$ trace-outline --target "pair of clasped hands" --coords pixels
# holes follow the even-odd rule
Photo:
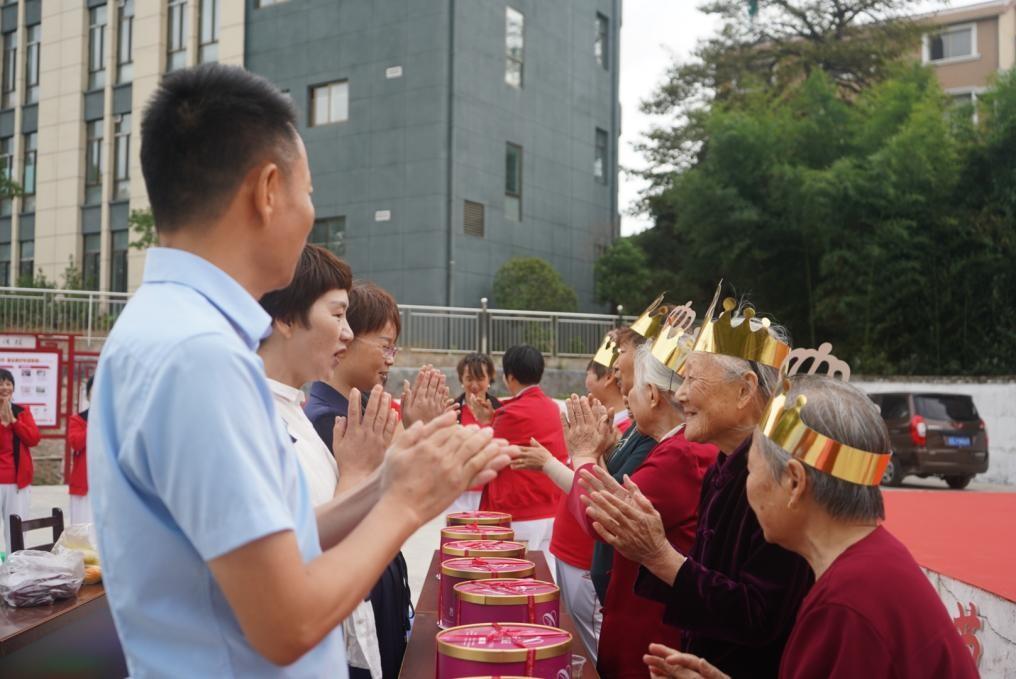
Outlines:
[[[362,404],[363,394],[355,388],[350,391],[348,417],[336,417],[333,433],[333,454],[339,467],[340,483],[337,494],[354,486],[379,471],[382,489],[398,496],[407,510],[416,513],[421,523],[440,513],[470,484],[484,484],[496,477],[498,471],[507,466],[517,449],[504,440],[493,438],[491,428],[457,425],[457,407],[451,398],[444,373],[429,366],[423,366],[412,385],[405,381],[400,406],[402,427],[399,414],[392,406],[392,397],[379,384],[369,392],[365,409]]]

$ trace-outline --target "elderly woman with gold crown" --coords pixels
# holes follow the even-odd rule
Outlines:
[[[748,457],[747,498],[762,527],[766,540],[803,556],[817,579],[801,606],[781,662],[780,678],[864,679],[945,677],[963,679],[979,676],[970,653],[959,636],[942,602],[904,545],[878,524],[885,516],[878,484],[889,457],[890,441],[879,411],[862,391],[830,375],[849,376],[849,367],[828,354],[828,343],[803,360],[833,368],[828,375],[795,375],[771,404],[753,438]],[[722,678],[728,675],[699,657],[654,644],[645,658],[653,676]]]
[[[800,603],[813,581],[807,562],[799,556],[765,540],[759,522],[746,499],[747,458],[754,431],[779,381],[778,368],[791,351],[781,330],[756,317],[750,308],[739,314],[732,300],[725,300],[723,314],[714,319],[719,287],[689,354],[677,368],[684,378],[675,396],[684,412],[686,440],[716,445],[721,452],[705,476],[698,501],[698,521],[692,548],[679,551],[668,542],[659,515],[629,478],[622,486],[596,468],[581,473],[579,481],[590,488],[587,511],[601,537],[627,558],[642,564],[634,587],[638,595],[665,604],[663,621],[682,630],[682,650],[702,657],[734,677],[774,677]],[[661,333],[658,345],[670,334]]]

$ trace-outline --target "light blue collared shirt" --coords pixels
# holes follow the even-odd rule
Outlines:
[[[256,345],[270,332],[270,317],[234,279],[202,258],[177,249],[154,248],[148,251],[143,284],[121,314],[102,351],[93,391],[88,436],[90,486],[108,599],[132,677],[347,677],[347,665],[340,627],[294,664],[283,668],[270,664],[249,645],[206,562],[279,530],[294,530],[305,563],[321,554],[315,515],[289,439],[278,420]]]

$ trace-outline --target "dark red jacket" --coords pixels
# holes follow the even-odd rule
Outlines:
[[[87,437],[87,410],[84,417],[78,413],[70,416],[68,424],[68,442],[71,449],[71,464],[67,481],[70,495],[86,496],[88,492],[87,461],[86,445]]]
[[[28,407],[12,405],[15,420],[10,426],[0,425],[0,483],[16,483],[19,489],[31,485],[34,474],[34,468],[30,448],[39,444],[41,435]]]
[[[493,424],[494,436],[508,440],[511,444],[528,446],[534,437],[558,459],[567,464],[567,452],[558,405],[536,385],[527,389],[495,411]],[[510,513],[515,521],[535,520],[554,517],[562,493],[542,471],[514,470],[506,468],[484,488],[480,509]]]

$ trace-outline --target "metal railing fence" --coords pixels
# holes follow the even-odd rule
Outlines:
[[[525,343],[535,346],[548,356],[561,357],[586,356],[594,353],[607,330],[635,319],[631,316],[494,309],[487,308],[486,299],[482,299],[480,308],[413,305],[400,305],[402,329],[399,343],[405,350],[438,353],[467,353],[476,351],[497,354],[516,344]],[[49,333],[70,333],[84,335],[89,341],[107,335],[131,296],[127,293],[0,287],[0,332]]]

